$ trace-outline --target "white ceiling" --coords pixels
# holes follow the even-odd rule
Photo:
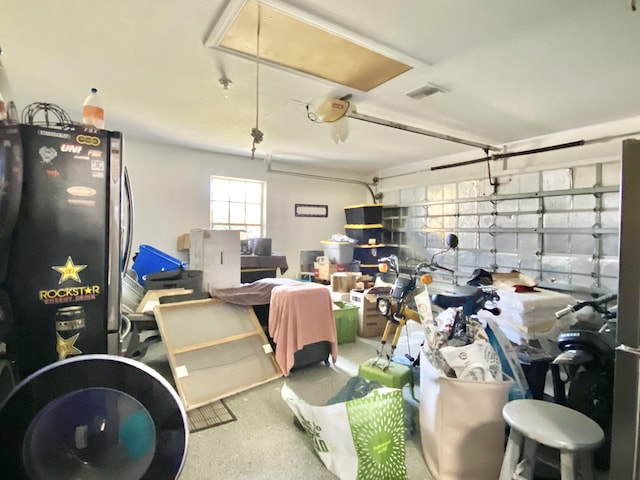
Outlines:
[[[640,12],[632,11],[630,0],[395,0],[272,0],[268,3],[294,9],[356,39],[410,61],[414,69],[367,93],[353,90],[262,64],[260,70],[258,126],[265,136],[256,151],[257,162],[269,154],[274,159],[366,172],[469,150],[467,146],[349,119],[351,133],[346,143],[335,145],[329,138],[329,126],[307,120],[306,105],[313,112],[327,97],[353,94],[352,101],[359,113],[496,146],[556,132],[640,115]],[[19,110],[38,100],[59,105],[75,120],[80,120],[81,105],[91,87],[98,87],[106,112],[106,128],[122,131],[127,136],[251,156],[251,130],[256,125],[256,62],[204,46],[207,35],[225,8],[228,0],[0,0],[0,44],[6,77],[0,84],[4,95],[15,100]],[[449,90],[420,100],[409,99],[406,93],[430,82]],[[217,80],[224,74],[234,83],[226,99]]]

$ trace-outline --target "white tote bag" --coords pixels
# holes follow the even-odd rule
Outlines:
[[[506,404],[513,381],[505,376],[505,381],[482,381],[464,380],[446,377],[433,367],[421,351],[420,367],[419,416],[422,446],[425,460],[430,471],[436,480],[496,480],[499,475],[504,452],[505,432],[505,423],[502,416],[502,408]]]

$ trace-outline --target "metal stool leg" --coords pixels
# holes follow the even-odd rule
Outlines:
[[[593,451],[581,451],[579,452],[574,452],[574,456],[573,460],[574,464],[574,474],[576,480],[594,480]]]
[[[575,463],[575,457],[573,452],[565,451],[561,451],[560,456],[560,460],[561,480],[577,480],[576,474]]]
[[[535,470],[536,456],[537,442],[525,437],[524,441],[523,454],[522,469],[520,473],[521,478],[526,479],[533,479]]]
[[[521,448],[524,438],[522,434],[515,429],[512,428],[509,435],[504,457],[500,473],[499,480],[512,480],[517,465],[520,457]]]

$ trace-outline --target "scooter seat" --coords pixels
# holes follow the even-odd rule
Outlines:
[[[559,335],[557,340],[558,346],[561,351],[574,350],[584,350],[600,356],[605,356],[614,357],[617,344],[616,340],[610,334],[602,332],[586,330],[570,330]]]
[[[444,309],[460,307],[464,307],[464,315],[470,315],[477,312],[484,307],[485,299],[482,289],[471,286],[458,286],[452,291],[435,294],[432,297],[432,303],[437,306]]]

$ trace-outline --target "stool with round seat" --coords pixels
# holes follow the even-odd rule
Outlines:
[[[593,479],[593,451],[604,441],[604,432],[597,423],[582,413],[561,405],[543,401],[526,399],[508,402],[503,409],[503,417],[511,429],[500,474],[499,480],[532,479],[537,458],[536,451],[539,444],[560,451],[560,471],[562,480]]]

